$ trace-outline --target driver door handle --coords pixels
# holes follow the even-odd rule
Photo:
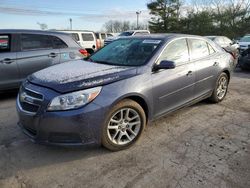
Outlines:
[[[220,64],[218,62],[214,62],[213,66],[218,66]]]
[[[187,76],[191,76],[193,73],[193,71],[187,71],[189,72],[185,75]]]
[[[55,53],[50,53],[48,56],[49,57],[54,58],[58,55]]]
[[[6,58],[1,61],[0,62],[6,64],[10,64],[14,62],[14,60],[9,58]]]

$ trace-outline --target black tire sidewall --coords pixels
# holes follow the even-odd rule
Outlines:
[[[102,136],[101,141],[102,139],[102,145],[108,149],[113,151],[117,151],[122,150],[128,148],[134,144],[140,137],[145,127],[146,123],[146,118],[145,113],[143,109],[139,104],[132,100],[127,99],[129,100],[124,100],[113,106],[108,114],[103,126],[102,131]],[[136,111],[140,117],[140,118],[142,122],[139,133],[138,134],[130,143],[123,145],[117,145],[111,142],[108,136],[107,129],[109,122],[112,116],[118,111],[122,109],[123,108],[130,108]]]
[[[210,98],[211,101],[214,102],[218,103],[222,101],[223,101],[226,96],[228,91],[229,79],[227,74],[223,72],[224,73],[221,73],[216,82],[216,85],[213,92],[212,96]],[[217,91],[219,84],[219,82],[222,77],[225,77],[227,80],[227,87],[226,92],[223,97],[224,98],[219,99],[217,95]]]

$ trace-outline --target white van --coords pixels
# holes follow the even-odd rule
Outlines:
[[[95,33],[93,31],[77,30],[61,30],[59,31],[71,34],[72,38],[79,44],[88,51],[89,55],[90,54],[94,53],[97,49],[97,41]]]

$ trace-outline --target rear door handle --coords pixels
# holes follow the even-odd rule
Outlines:
[[[10,64],[14,62],[15,61],[9,58],[6,58],[1,61],[0,62],[6,64]]]
[[[218,66],[220,64],[218,62],[214,62],[213,66]]]
[[[191,71],[187,71],[189,72],[185,75],[188,76],[190,76],[194,73]]]
[[[47,56],[53,58],[57,57],[57,54],[55,53],[51,53]]]

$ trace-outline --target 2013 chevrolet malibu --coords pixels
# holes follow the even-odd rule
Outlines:
[[[19,124],[23,131],[34,141],[39,143],[61,145],[77,145],[100,144],[113,151],[124,149],[134,144],[141,135],[147,123],[152,120],[165,114],[207,98],[214,102],[220,102],[225,98],[233,64],[233,58],[213,42],[202,37],[185,35],[170,34],[168,35],[154,35],[129,37],[115,41],[94,54],[85,61],[79,61],[60,64],[37,72],[28,77],[21,87],[17,100],[17,109],[19,116]]]

